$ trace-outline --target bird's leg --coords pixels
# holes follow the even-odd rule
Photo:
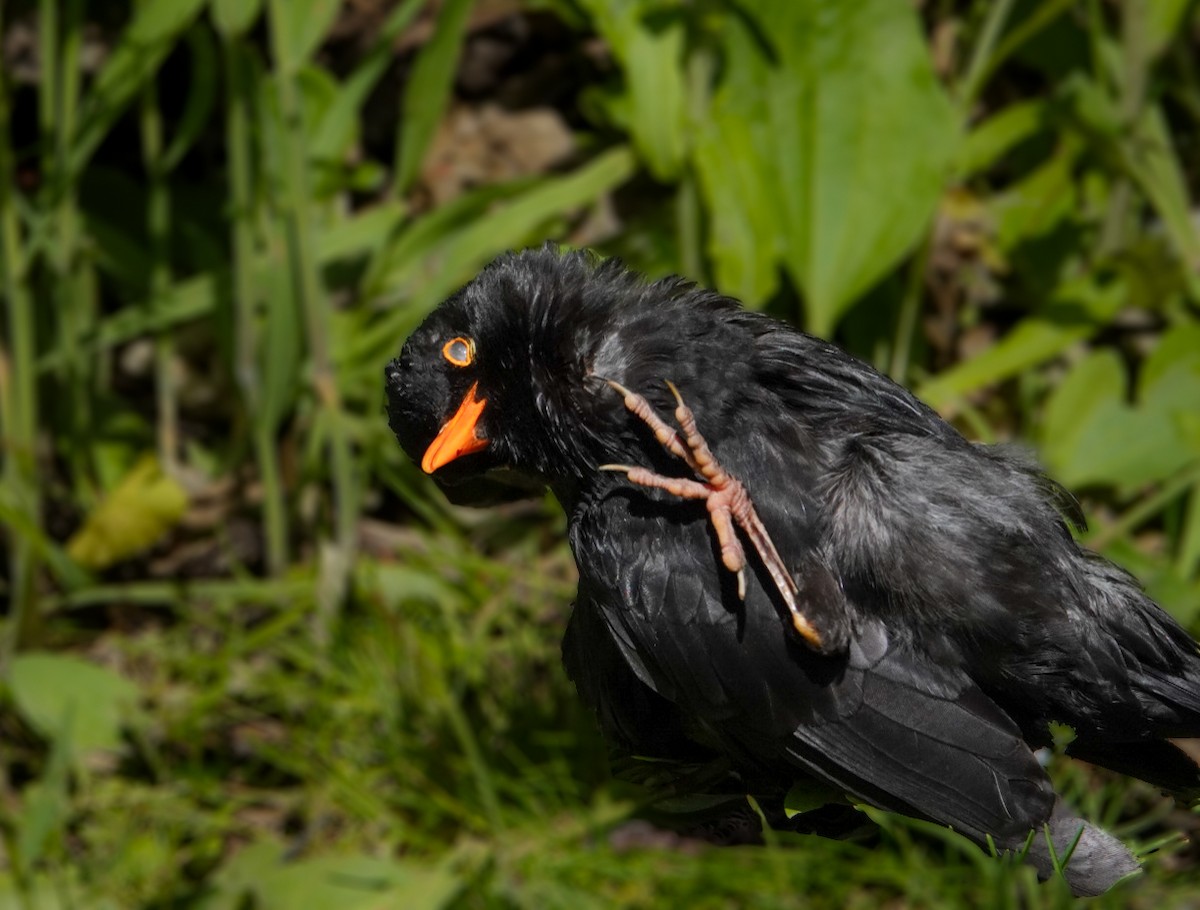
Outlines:
[[[624,472],[632,483],[662,490],[682,498],[704,500],[716,534],[723,564],[738,577],[738,598],[745,599],[745,552],[735,530],[738,526],[744,531],[758,554],[790,612],[794,628],[811,645],[821,648],[821,636],[799,609],[797,602],[798,587],[784,564],[742,483],[725,471],[712,452],[696,424],[694,415],[673,383],[666,382],[677,402],[675,417],[683,436],[659,417],[645,398],[610,379],[607,383],[623,397],[626,408],[650,427],[659,443],[675,456],[685,461],[699,479],[674,478],[658,474],[643,467],[604,464],[600,469]]]

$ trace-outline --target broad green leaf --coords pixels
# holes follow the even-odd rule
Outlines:
[[[1168,333],[1144,365],[1135,403],[1126,403],[1127,376],[1119,357],[1112,351],[1096,352],[1078,364],[1048,402],[1043,436],[1045,457],[1054,474],[1069,486],[1100,484],[1128,490],[1169,477],[1200,456],[1188,442],[1188,416],[1196,413],[1200,399],[1200,326],[1184,326]]]
[[[996,382],[1002,381],[1062,353],[1077,342],[1090,337],[1115,315],[1125,299],[1124,286],[1118,283],[1100,287],[1084,282],[1076,282],[1062,288],[1044,311],[1024,319],[999,342],[980,355],[941,374],[919,388],[918,395],[932,406],[946,413],[952,412],[961,398]]]
[[[302,907],[306,910],[385,910],[402,907],[406,910],[439,910],[449,904],[464,886],[460,878],[438,866],[362,856],[321,856],[288,862],[281,844],[266,842],[248,847],[235,856],[217,876],[217,895],[206,903],[208,910],[239,909],[249,897],[257,910],[290,910]]]
[[[61,838],[70,815],[69,787],[72,747],[70,726],[74,711],[80,710],[76,702],[64,707],[64,715],[57,731],[51,738],[50,754],[42,777],[23,789],[23,809],[18,818],[16,860],[27,875],[48,850],[52,838]]]
[[[911,5],[887,0],[835,4],[820,0],[800,0],[787,4],[755,0],[744,5],[755,16],[778,61],[762,90],[767,92],[775,162],[764,171],[783,217],[784,265],[804,292],[809,330],[827,336],[850,304],[911,250],[927,228],[957,152],[959,130],[956,112],[933,72],[916,11]]]
[[[1071,487],[1097,484],[1116,487],[1126,493],[1145,484],[1163,480],[1190,461],[1189,453],[1180,449],[1177,428],[1167,415],[1157,409],[1120,407],[1118,403],[1098,412],[1079,435],[1076,448],[1070,457],[1052,467],[1061,481]]]
[[[765,99],[759,88],[773,76],[759,45],[743,21],[734,17],[728,24],[725,40],[727,70],[725,78],[712,100],[709,115],[698,129],[694,149],[694,163],[709,217],[708,251],[718,287],[753,307],[765,301],[778,288],[783,231],[773,173],[774,145]]]
[[[257,20],[262,12],[263,0],[212,0],[211,8],[213,20],[217,30],[227,38],[237,37],[245,33]]]
[[[1128,381],[1123,364],[1115,351],[1099,349],[1074,366],[1047,401],[1042,423],[1042,456],[1055,477],[1073,487],[1083,472],[1077,458],[1082,440],[1094,435],[1093,427],[1113,418],[1116,412],[1122,410],[1128,391]]]
[[[12,663],[9,681],[13,699],[22,716],[43,736],[52,741],[62,736],[67,741],[73,763],[79,763],[96,751],[115,751],[121,747],[121,725],[134,720],[138,691],[133,683],[111,670],[68,655],[24,651]]]
[[[38,872],[20,881],[13,870],[0,870],[0,910],[128,910],[110,899],[93,895],[87,900],[80,898],[84,888],[79,881],[78,864],[64,867],[60,865],[49,872]]]
[[[1200,458],[1200,409],[1178,410],[1174,415],[1179,436],[1193,457]]]
[[[1146,62],[1160,54],[1176,34],[1189,8],[1193,6],[1193,0],[1144,0],[1140,3],[1128,2],[1121,6],[1126,15],[1143,14],[1142,34],[1145,45]]]
[[[473,0],[447,0],[438,10],[436,27],[433,36],[420,53],[413,67],[405,89],[395,177],[396,190],[401,193],[409,188],[418,175],[428,146],[442,117],[448,101],[463,36]]]
[[[402,607],[415,601],[438,604],[461,599],[458,590],[444,579],[428,571],[396,563],[391,563],[360,561],[356,566],[356,586],[380,601],[387,610],[399,614]]]
[[[1161,388],[1167,394],[1182,387],[1187,391],[1200,381],[1200,323],[1178,325],[1166,332],[1143,364],[1140,385],[1141,395],[1156,395],[1155,390]],[[1200,411],[1200,398],[1185,394],[1180,401],[1194,410]],[[1180,386],[1174,386],[1173,381],[1180,380]]]
[[[148,454],[139,460],[117,487],[107,494],[86,518],[83,525],[67,542],[67,552],[78,564],[91,569],[103,569],[148,549],[162,537],[184,514],[187,504],[187,494],[176,480],[164,473],[155,456]]]
[[[628,125],[634,145],[654,177],[665,182],[677,178],[687,145],[686,100],[684,54],[686,21],[680,16],[671,16],[665,7],[658,9],[642,0],[581,0],[581,4],[591,15],[593,25],[607,41],[624,72]],[[652,23],[648,14],[656,14]]]
[[[1121,359],[1114,350],[1102,349],[1093,352],[1074,366],[1048,399],[1042,421],[1043,450],[1052,458],[1055,451],[1069,451],[1073,449],[1083,428],[1096,413],[1102,411],[1111,403],[1120,404],[1128,395],[1128,382]]]

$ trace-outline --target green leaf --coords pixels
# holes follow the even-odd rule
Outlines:
[[[682,17],[669,15],[669,10],[638,0],[581,0],[581,4],[591,15],[593,25],[608,43],[624,70],[628,125],[635,147],[654,177],[665,182],[678,177],[687,145],[684,51],[686,23]],[[647,13],[656,13],[653,23]]]
[[[84,887],[79,880],[78,866],[70,866],[64,869],[60,866],[49,872],[39,872],[20,881],[12,870],[0,871],[0,910],[126,910],[110,899],[98,897],[94,892],[88,900],[80,899]]]
[[[1101,350],[1092,353],[1073,368],[1047,401],[1042,427],[1042,456],[1053,475],[1069,486],[1076,486],[1087,481],[1094,469],[1086,463],[1090,453],[1085,449],[1095,438],[1097,427],[1104,428],[1125,410],[1124,402],[1128,392],[1128,382],[1123,364],[1115,351]],[[1120,445],[1120,440],[1114,440],[1114,445]]]
[[[765,98],[759,87],[773,77],[762,51],[744,22],[736,18],[729,21],[725,41],[727,73],[696,136],[693,156],[709,219],[708,249],[718,287],[753,307],[765,301],[778,287],[783,231],[776,189],[767,174],[775,153]]]
[[[21,537],[53,575],[57,583],[68,590],[75,591],[88,586],[92,583],[91,576],[69,557],[60,546],[46,531],[41,523],[31,520],[31,514],[26,504],[22,502],[21,492],[10,486],[0,485],[0,521],[12,535]]]
[[[427,310],[469,279],[488,261],[501,252],[530,242],[548,220],[590,202],[625,181],[634,173],[635,163],[629,148],[619,147],[608,151],[571,173],[543,181],[516,198],[498,203],[489,211],[458,230],[438,237],[421,266],[425,278],[408,308],[397,312],[395,319],[381,321],[374,331],[390,337],[389,345],[402,334],[397,328],[420,318]]]
[[[86,518],[83,525],[67,542],[67,554],[85,568],[103,569],[143,551],[151,546],[182,517],[187,505],[187,494],[175,479],[165,474],[154,455],[148,454],[139,460],[117,487],[107,494]]]
[[[332,158],[343,152],[358,123],[367,97],[394,58],[393,42],[424,5],[424,0],[406,0],[393,11],[377,34],[369,51],[342,84],[332,105],[323,113],[309,146],[309,154],[317,160]]]
[[[346,216],[328,227],[322,232],[319,251],[320,261],[324,264],[371,254],[388,242],[389,237],[402,224],[408,208],[402,200],[388,200]]]
[[[1186,178],[1172,143],[1170,131],[1161,107],[1157,105],[1148,108],[1136,127],[1120,146],[1127,168],[1156,210],[1177,253],[1189,274],[1200,268],[1200,238],[1193,220]]]
[[[511,199],[539,184],[539,180],[535,178],[486,185],[463,194],[407,223],[394,235],[383,238],[385,242],[374,257],[363,281],[364,292],[369,296],[376,297],[384,293],[385,284],[389,293],[399,296],[408,295],[410,283],[420,284],[429,279],[427,259],[448,237],[482,217],[500,201]]]
[[[60,841],[70,815],[69,785],[72,748],[70,728],[66,727],[76,709],[76,703],[67,706],[58,730],[51,738],[51,749],[43,777],[23,789],[23,809],[18,818],[16,861],[27,875],[49,850],[51,840],[57,835]]]
[[[282,844],[263,842],[244,849],[225,866],[217,877],[218,895],[206,905],[212,910],[242,907],[249,897],[257,910],[289,910],[300,907],[310,910],[382,910],[401,906],[407,910],[438,910],[448,905],[462,889],[462,882],[457,876],[437,866],[360,856],[321,856],[294,862],[285,862]]]
[[[1193,4],[1193,0],[1144,0],[1140,3],[1126,3],[1122,8],[1126,15],[1136,15],[1141,12],[1144,16],[1142,31],[1147,61],[1159,55],[1167,46],[1178,31],[1186,13]]]
[[[1064,144],[1051,159],[1026,177],[992,198],[988,207],[991,213],[998,249],[1007,252],[1033,238],[1047,234],[1076,210],[1076,189],[1073,177],[1073,171],[1079,147],[1073,142]]]
[[[72,172],[80,172],[114,123],[118,120],[148,79],[153,77],[165,56],[174,46],[179,35],[188,28],[204,4],[206,0],[161,0],[139,5],[135,16],[118,41],[96,78],[82,105],[78,128],[72,144],[70,161]]]
[[[18,710],[38,732],[52,742],[62,737],[68,744],[73,763],[78,764],[96,751],[117,751],[121,745],[121,726],[133,719],[138,693],[133,683],[111,670],[67,655],[24,651],[13,660],[9,681],[12,695]]]
[[[1195,414],[1200,397],[1200,326],[1186,325],[1168,332],[1144,365],[1135,405],[1126,403],[1127,378],[1119,357],[1112,351],[1095,352],[1076,366],[1047,402],[1042,450],[1053,473],[1068,486],[1100,484],[1127,490],[1167,479],[1200,455],[1188,441],[1188,417]]]
[[[918,389],[919,396],[932,406],[946,413],[952,412],[963,397],[996,382],[1003,381],[1066,351],[1073,344],[1089,337],[1116,314],[1127,296],[1121,282],[1099,287],[1087,281],[1076,281],[1058,290],[1048,307],[1040,313],[1023,319],[999,342],[978,356],[941,374]]]
[[[356,582],[363,590],[370,591],[389,612],[400,615],[402,607],[417,601],[435,604],[441,604],[460,599],[457,590],[444,579],[426,570],[398,564],[386,563],[369,563],[364,561],[356,565]]]
[[[777,58],[760,90],[767,94],[773,160],[762,162],[762,181],[780,210],[783,263],[804,293],[809,330],[827,336],[850,304],[914,247],[927,228],[956,154],[960,134],[956,112],[933,71],[916,11],[908,4],[882,0],[837,4],[816,0],[780,4],[767,0],[746,2]]]
[[[264,0],[212,0],[211,9],[214,23],[218,31],[227,38],[238,37],[245,33],[260,17]]]
[[[1142,396],[1156,397],[1160,396],[1177,397],[1180,405],[1195,412],[1200,406],[1200,397],[1191,394],[1200,382],[1200,324],[1192,323],[1175,326],[1164,334],[1143,365],[1139,389]]]
[[[961,180],[986,170],[996,164],[1011,149],[1035,135],[1046,125],[1048,105],[1046,101],[1039,99],[1014,103],[993,115],[973,129],[966,137],[959,151],[955,169]]]
[[[283,40],[280,45],[286,58],[276,62],[287,76],[295,75],[308,61],[311,54],[318,46],[336,17],[341,6],[340,0],[285,0],[277,6],[272,6],[272,26],[283,30]],[[279,20],[274,19],[275,10],[282,14]]]
[[[444,112],[449,96],[462,38],[473,0],[447,0],[438,11],[434,35],[420,53],[412,69],[405,91],[395,177],[395,185],[398,193],[408,189],[419,174],[425,153]]]
[[[818,809],[828,804],[845,802],[844,796],[834,789],[811,779],[799,779],[793,783],[785,796],[783,806],[787,818],[791,819],[797,815]]]
[[[264,301],[266,313],[262,330],[257,333],[258,349],[255,360],[260,373],[256,399],[253,403],[259,432],[274,432],[290,410],[301,388],[300,373],[305,351],[303,318],[281,247],[276,246],[271,254],[256,262],[255,278],[260,287],[256,297]]]
[[[1183,520],[1183,528],[1176,557],[1176,571],[1179,576],[1193,580],[1198,594],[1192,601],[1193,609],[1200,610],[1200,482],[1191,487]],[[1180,432],[1193,454],[1200,458],[1200,414],[1184,415],[1181,421]]]
[[[173,170],[202,133],[207,124],[215,103],[217,87],[219,83],[216,64],[216,51],[208,31],[202,28],[191,28],[186,35],[191,59],[191,70],[188,83],[189,87],[184,106],[170,143],[162,157],[162,167],[167,171]]]

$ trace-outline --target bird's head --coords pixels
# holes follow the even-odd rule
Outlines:
[[[405,342],[401,355],[386,367],[389,424],[405,451],[444,486],[499,475],[545,486],[596,476],[595,465],[624,456],[647,443],[646,429],[630,419],[619,396],[608,386],[607,379],[667,396],[663,379],[671,379],[695,392],[712,379],[687,374],[705,360],[688,346],[713,339],[709,317],[736,305],[677,279],[650,284],[615,260],[600,261],[586,252],[561,253],[549,246],[499,257],[470,283],[436,308]]]
[[[570,471],[586,454],[591,414],[584,414],[599,395],[602,410],[619,407],[617,396],[604,397],[605,384],[593,376],[595,356],[604,336],[603,319],[613,308],[598,301],[595,277],[600,266],[584,253],[561,254],[549,247],[500,257],[470,283],[438,306],[408,338],[399,357],[386,367],[389,424],[404,450],[428,473],[450,486],[501,470],[545,484]]]

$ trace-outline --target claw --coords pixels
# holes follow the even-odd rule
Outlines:
[[[662,476],[642,467],[612,464],[602,465],[599,470],[624,472],[634,484],[664,490],[680,498],[705,500],[725,567],[736,574],[738,597],[744,601],[746,594],[745,554],[735,529],[740,527],[749,539],[789,610],[794,628],[809,644],[818,649],[823,645],[821,636],[799,609],[796,598],[798,587],[784,564],[743,485],[725,471],[711,451],[696,424],[694,415],[673,382],[665,381],[677,404],[674,415],[684,438],[657,415],[646,399],[613,380],[606,380],[609,386],[622,395],[626,409],[647,424],[661,445],[687,464],[699,480]]]

